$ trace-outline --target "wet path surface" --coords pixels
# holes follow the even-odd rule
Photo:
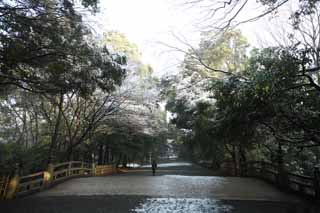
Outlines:
[[[216,177],[214,172],[202,168],[188,163],[180,163],[178,164],[164,164],[159,166],[156,176],[152,176],[150,168],[146,167],[130,170],[124,174],[120,174],[112,176],[100,177],[81,178],[73,179],[56,186],[49,190],[24,198],[18,199],[14,201],[0,203],[0,212],[17,213],[30,212],[39,213],[82,213],[133,212],[204,212],[222,213],[226,212],[235,213],[303,213],[319,213],[320,209],[309,203],[306,203],[294,196],[283,193],[270,185],[259,180],[248,178],[224,177]]]

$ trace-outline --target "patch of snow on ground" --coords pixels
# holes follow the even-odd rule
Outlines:
[[[142,165],[135,163],[128,163],[127,166],[133,168],[138,168]]]
[[[158,168],[171,167],[186,166],[192,166],[192,164],[191,163],[183,162],[176,162],[172,163],[161,163],[157,165]],[[151,168],[151,165],[142,165],[144,166],[140,166],[143,168]]]
[[[183,198],[148,198],[144,203],[140,204],[141,205],[132,211],[137,212],[146,212],[151,213],[158,212],[156,213],[162,212],[166,212],[183,213],[187,212],[192,213],[196,212],[209,213],[227,213],[232,211],[234,207],[227,205],[221,204],[218,200],[210,199]]]

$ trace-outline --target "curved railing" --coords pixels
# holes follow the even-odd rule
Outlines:
[[[87,175],[94,174],[93,169],[91,164],[82,162],[80,161],[70,161],[72,162],[67,162],[54,165],[54,168],[53,181],[57,181],[66,179],[72,177],[82,175]]]
[[[19,181],[19,185],[17,191],[17,195],[22,195],[39,190],[44,186],[44,172],[40,172],[29,175],[20,177]]]
[[[291,173],[283,169],[279,168],[279,166],[268,162],[258,161],[250,162],[246,163],[245,173],[244,175],[261,179],[276,185],[282,188],[305,196],[312,197],[319,199],[320,197],[320,183],[319,176],[315,173],[314,177],[307,176]]]
[[[104,175],[109,175],[118,171],[111,166],[113,165],[102,165],[96,166],[93,164],[88,163],[79,161],[71,161],[69,162],[65,162],[53,165],[46,170],[48,171],[43,171],[36,173],[19,177],[17,174],[11,178],[7,177],[0,177],[0,199],[9,199],[14,197],[26,195],[31,193],[45,189],[51,186],[62,182],[68,179],[75,177],[83,176]]]

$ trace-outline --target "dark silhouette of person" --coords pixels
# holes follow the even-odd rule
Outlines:
[[[155,176],[156,168],[157,168],[157,164],[155,160],[153,158],[152,163],[152,170],[153,176]]]

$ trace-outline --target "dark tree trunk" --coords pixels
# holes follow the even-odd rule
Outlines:
[[[113,163],[114,161],[114,154],[111,148],[110,149],[110,160],[111,162],[109,163]]]
[[[35,135],[35,141],[37,145],[39,141],[39,125],[38,116],[38,112],[39,111],[35,110],[35,124],[36,128],[35,132],[36,130]]]
[[[103,145],[101,145],[103,144],[99,145],[98,160],[98,165],[102,165],[103,163]]]
[[[120,153],[116,162],[116,168],[118,168],[121,162],[122,158],[122,153]]]
[[[59,131],[60,124],[62,116],[62,114],[63,100],[64,95],[62,94],[61,94],[59,99],[58,112],[58,113],[55,125],[53,134],[51,138],[51,142],[50,144],[48,156],[48,161],[47,159],[48,164],[52,163],[54,159],[56,152],[57,143]]]
[[[122,166],[125,168],[127,168],[128,159],[127,155],[124,155],[123,158],[122,162]]]
[[[237,176],[238,174],[238,164],[237,153],[236,146],[234,145],[232,145],[232,158],[234,166],[234,176]]]
[[[107,146],[105,146],[104,153],[103,164],[109,164],[109,147]]]
[[[240,174],[241,176],[245,176],[247,171],[246,167],[247,168],[246,162],[247,164],[247,159],[244,147],[240,145],[239,144],[239,149],[240,165]]]

